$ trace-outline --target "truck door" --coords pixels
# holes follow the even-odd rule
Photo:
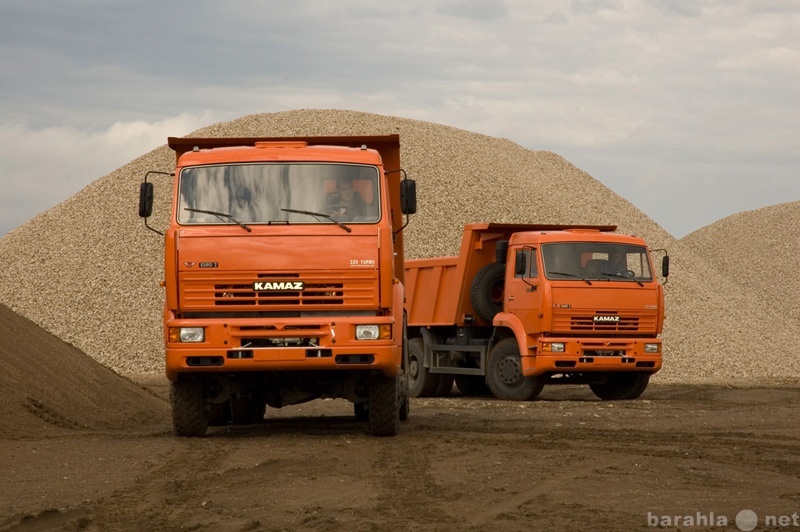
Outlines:
[[[543,315],[541,308],[543,284],[539,278],[538,253],[538,248],[529,246],[523,246],[511,254],[512,266],[508,274],[505,296],[505,310],[518,316],[524,324],[527,332],[535,332],[541,330],[541,322]]]

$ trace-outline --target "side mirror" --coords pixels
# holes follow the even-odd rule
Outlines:
[[[416,190],[415,181],[410,179],[405,179],[400,182],[400,193],[401,213],[407,215],[416,213],[417,208],[416,205]]]
[[[662,260],[662,276],[665,278],[669,276],[669,264],[670,260],[668,255],[665,255]]]
[[[152,215],[153,201],[153,194],[154,188],[152,183],[148,182],[144,182],[140,185],[139,208],[139,216],[143,218],[147,218]]]

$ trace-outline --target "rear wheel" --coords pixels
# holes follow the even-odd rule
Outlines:
[[[638,398],[644,391],[649,383],[650,374],[638,372],[622,372],[611,375],[606,383],[598,384],[590,384],[590,388],[597,397],[604,400],[630,400]]]
[[[542,391],[545,381],[540,377],[525,377],[522,373],[520,354],[516,338],[501,339],[492,349],[487,357],[486,382],[492,393],[499,399],[523,401],[535,399]]]
[[[205,435],[208,425],[208,419],[204,407],[202,383],[199,379],[184,379],[170,384],[170,400],[172,408],[173,427],[176,435],[186,437],[197,437]]]
[[[390,378],[380,374],[371,377],[369,383],[368,420],[370,434],[377,436],[395,436],[399,430],[400,416],[400,409],[398,388],[399,378]]]
[[[408,385],[410,397],[426,397],[435,396],[441,380],[441,375],[430,373],[429,369],[424,366],[424,343],[422,338],[414,338],[408,341]]]

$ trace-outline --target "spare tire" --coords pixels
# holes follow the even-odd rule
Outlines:
[[[478,317],[487,322],[492,323],[494,316],[503,310],[505,269],[505,263],[495,262],[488,265],[479,270],[473,279],[470,293],[472,305]]]

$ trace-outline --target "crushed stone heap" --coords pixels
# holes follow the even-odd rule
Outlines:
[[[203,128],[189,136],[227,137],[256,136],[400,134],[404,169],[417,181],[418,211],[407,228],[407,259],[457,253],[463,224],[474,222],[614,224],[622,231],[644,237],[652,248],[667,248],[672,258],[671,277],[666,287],[667,303],[664,368],[653,382],[714,383],[773,383],[800,380],[800,357],[784,354],[797,352],[798,320],[789,320],[784,308],[764,299],[765,287],[776,283],[774,277],[733,275],[711,256],[704,256],[700,235],[678,241],[627,201],[555,153],[526,149],[512,142],[433,123],[388,116],[341,110],[299,110],[248,116]],[[175,155],[165,144],[90,184],[77,194],[0,238],[0,302],[123,375],[163,371],[161,315],[164,294],[158,284],[163,275],[162,238],[146,229],[137,215],[138,186],[147,170],[173,171]],[[156,213],[150,224],[166,227],[169,182],[156,178]],[[796,252],[797,237],[789,247],[774,246],[766,262],[787,259],[782,253]],[[712,240],[728,238],[714,234]],[[790,214],[798,221],[797,209]]]

